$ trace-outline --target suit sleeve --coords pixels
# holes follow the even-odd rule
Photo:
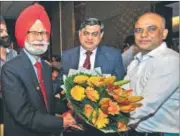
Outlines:
[[[32,106],[29,101],[25,86],[24,85],[21,81],[20,77],[14,72],[13,67],[8,64],[3,67],[2,72],[2,82],[3,98],[5,107],[7,111],[12,117],[16,122],[33,131],[42,132],[47,132],[59,134],[63,129],[63,119],[61,118],[56,117],[47,113],[43,113],[33,107]]]
[[[115,66],[114,73],[116,76],[118,80],[122,80],[124,78],[125,74],[124,65],[123,66],[122,56],[120,51],[119,49],[117,53],[116,54],[118,55],[114,56],[117,58],[115,58],[116,62],[115,60]]]

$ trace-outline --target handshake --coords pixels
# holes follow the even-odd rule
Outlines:
[[[72,115],[72,111],[69,111],[62,114],[63,115],[56,114],[57,117],[62,117],[63,119],[63,126],[65,130],[68,128],[76,129],[77,130],[82,130],[80,131],[84,130],[78,125],[77,124],[77,123]]]

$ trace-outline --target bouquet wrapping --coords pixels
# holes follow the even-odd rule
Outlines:
[[[103,75],[100,68],[96,68],[93,70],[89,70],[83,68],[75,70],[71,69],[69,72],[68,76],[64,76],[64,84],[62,87],[65,91],[66,99],[71,103],[75,113],[83,120],[90,125],[96,128],[105,133],[120,132],[129,130],[127,125],[130,117],[130,112],[143,105],[139,102],[144,98],[140,96],[132,96],[132,89],[128,90],[123,89],[121,86],[129,82],[129,81],[125,80],[117,81],[115,76],[107,75],[109,74]]]

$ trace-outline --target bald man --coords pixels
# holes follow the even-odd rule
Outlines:
[[[136,55],[134,60],[133,60],[128,68],[125,78],[131,81],[129,85],[130,88],[133,88],[134,92],[134,95],[140,95],[144,97],[144,99],[142,102],[143,106],[139,108],[135,111],[131,113],[131,118],[129,124],[132,129],[127,136],[160,136],[158,132],[164,133],[164,136],[178,136],[180,126],[179,125],[179,100],[180,102],[179,95],[179,54],[176,52],[168,48],[166,44],[163,40],[167,37],[168,31],[165,27],[165,19],[158,14],[154,13],[146,13],[140,17],[135,24],[134,33],[136,45],[140,48],[141,52]]]
[[[71,127],[75,126],[75,121],[71,115],[72,114],[65,114],[61,117],[60,115],[54,116],[54,95],[52,87],[51,74],[51,68],[42,60],[40,56],[47,51],[49,43],[49,39],[51,30],[51,26],[49,18],[46,12],[42,6],[38,4],[33,5],[28,7],[22,11],[17,19],[15,26],[15,34],[18,44],[22,49],[22,51],[19,56],[4,65],[2,69],[2,89],[3,93],[4,115],[4,120],[5,136],[51,136],[60,135],[64,128]]]

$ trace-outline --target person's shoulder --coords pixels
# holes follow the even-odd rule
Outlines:
[[[8,69],[8,68],[13,70],[14,69],[21,67],[22,67],[21,63],[22,65],[22,59],[20,55],[17,55],[17,56],[7,62],[2,66],[7,69]]]
[[[79,47],[78,45],[78,47],[74,47],[66,50],[62,52],[62,55],[65,55],[72,54],[78,51]]]
[[[170,61],[177,60],[175,61],[179,60],[179,53],[175,51],[170,48],[165,48],[167,49],[164,49],[161,55],[161,58],[162,56],[163,60],[168,60]]]
[[[99,48],[104,52],[108,52],[114,54],[115,53],[116,54],[120,54],[121,52],[119,48],[111,47],[113,46],[109,45],[105,44],[107,45],[100,45]]]
[[[179,53],[178,53],[175,51],[169,48],[167,48],[163,50],[159,56],[157,56],[154,62],[155,67],[159,67],[161,70],[163,67],[163,70],[169,72],[173,72],[174,70],[174,72],[178,70],[179,72],[179,63],[180,59],[179,57]]]
[[[17,56],[17,51],[13,49],[10,50],[13,55],[13,56]]]

